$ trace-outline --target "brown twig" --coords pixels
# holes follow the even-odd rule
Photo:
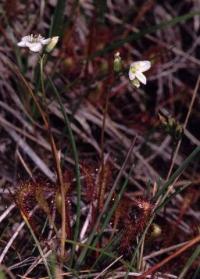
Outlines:
[[[145,279],[147,275],[155,273],[155,272],[167,263],[181,254],[191,247],[199,242],[200,242],[200,235],[198,235],[198,236],[194,238],[188,242],[182,247],[173,254],[169,256],[151,268],[138,277],[136,278],[141,279]]]
[[[187,114],[183,125],[183,130],[184,132],[186,128],[189,120],[190,115],[192,111],[192,106],[193,108],[194,102],[199,88],[200,78],[200,74],[197,80],[196,84],[192,97]],[[169,171],[168,172],[166,180],[168,180],[172,172],[176,159],[177,156],[181,145],[182,140],[180,139],[177,144],[176,148],[173,155]]]

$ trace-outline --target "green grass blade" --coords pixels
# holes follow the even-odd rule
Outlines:
[[[49,36],[51,37],[56,36],[61,36],[62,32],[63,32],[64,20],[64,14],[66,3],[68,1],[64,0],[57,0],[57,4],[55,10],[52,20],[50,30]]]
[[[189,13],[179,16],[178,16],[170,20],[164,21],[159,24],[153,26],[147,27],[149,28],[144,29],[137,33],[136,32],[132,32],[130,35],[123,39],[117,40],[109,44],[104,48],[101,50],[97,51],[89,57],[91,58],[89,59],[95,58],[95,57],[104,55],[107,53],[112,52],[117,49],[123,46],[124,44],[133,42],[134,41],[138,40],[148,34],[151,34],[156,32],[156,31],[164,29],[168,27],[172,27],[180,23],[187,21],[192,18],[196,15],[200,15],[200,11],[197,11]]]
[[[95,9],[96,11],[98,20],[103,24],[105,22],[105,18],[107,7],[107,0],[103,0],[99,1],[100,0],[94,0]]]
[[[49,266],[44,254],[39,242],[36,236],[29,223],[26,217],[23,214],[23,218],[33,238],[40,254],[46,269],[48,276],[49,279],[53,279],[53,277],[50,270]]]
[[[130,170],[128,175],[125,181],[122,186],[120,191],[115,199],[113,206],[111,208],[106,216],[106,217],[102,225],[101,224],[101,228],[100,231],[99,231],[97,236],[93,242],[93,245],[96,245],[97,241],[98,243],[99,238],[103,232],[104,230],[107,226],[112,217],[114,212],[118,205],[122,197],[127,185],[128,185],[129,178],[133,169],[133,165]]]
[[[56,266],[57,264],[56,255],[52,253],[49,257],[48,259],[49,263],[50,270],[52,275],[53,279],[56,279]]]
[[[156,201],[159,196],[164,192],[166,192],[166,190],[174,181],[185,169],[195,158],[200,151],[200,147],[196,147],[192,153],[188,156],[182,164],[169,179],[163,186],[159,192],[158,191],[159,195],[152,201]],[[137,253],[141,245],[145,238],[145,236],[150,226],[153,221],[155,216],[159,211],[162,207],[160,206],[158,206],[153,213],[151,218],[148,223],[144,231],[141,236],[136,248],[134,252],[131,260],[130,265],[133,266]],[[125,278],[128,278],[128,274],[130,270],[127,270],[127,272]],[[172,193],[171,198],[174,196]],[[169,200],[170,199],[167,199],[167,203]]]
[[[193,279],[198,279],[200,275],[200,265],[195,272],[192,278]]]
[[[155,212],[157,212],[162,208],[169,202],[171,201],[173,197],[174,197],[178,194],[180,193],[189,186],[191,185],[191,182],[188,182],[187,184],[175,190],[173,194],[170,195],[165,199],[164,200],[156,209]]]
[[[186,278],[185,276],[190,267],[197,258],[199,257],[200,253],[200,246],[199,244],[191,256],[186,263],[178,278],[180,279],[185,278]]]
[[[7,278],[5,272],[4,274],[3,267],[2,269],[0,265],[0,279],[6,279]]]
[[[132,166],[126,179],[119,193],[116,198],[114,203],[105,219],[103,224],[101,225],[101,229],[97,236],[93,242],[92,244],[95,248],[97,241],[98,243],[99,238],[108,224],[117,206],[118,205],[125,190],[127,185],[128,185],[129,178],[131,174],[133,167],[134,166]],[[114,246],[118,241],[118,244],[121,237],[122,236],[117,236],[111,240],[111,243],[107,243],[109,244],[105,246],[107,247],[101,248],[101,250],[100,254],[97,258],[95,262],[92,266],[91,268],[93,269],[99,261],[101,258],[103,253],[103,256],[108,250],[109,249],[113,248],[110,246]]]
[[[155,201],[162,195],[166,192],[168,188],[183,171],[187,168],[189,164],[193,161],[200,151],[200,145],[193,150],[193,151],[185,160],[181,165],[168,180],[160,189],[156,194],[154,197],[153,201]]]
[[[156,214],[153,214],[146,227],[140,238],[138,242],[137,247],[136,247],[130,262],[131,269],[127,270],[126,274],[124,278],[127,279],[128,277],[129,272],[133,270],[134,266],[135,265],[133,265],[137,255],[139,251],[139,249],[145,238],[147,232],[150,226],[154,219],[155,215]]]
[[[115,260],[119,257],[115,255],[111,252],[108,252],[101,248],[94,247],[93,245],[89,245],[86,243],[81,243],[76,241],[76,242],[72,240],[66,239],[66,243],[68,243],[77,246],[75,245],[79,245],[79,246],[87,248],[89,250],[90,250],[100,253],[102,255],[104,255],[108,257],[113,260]],[[121,259],[118,261],[120,262],[127,268],[131,268],[131,266],[125,261]],[[92,271],[92,268],[89,269]]]
[[[120,170],[109,194],[106,200],[103,208],[101,213],[99,215],[91,233],[89,237],[88,238],[87,244],[90,245],[92,242],[96,233],[97,233],[97,229],[100,223],[101,219],[105,213],[106,209],[107,209],[110,202],[112,198],[117,186],[118,186],[119,179],[120,179],[124,169],[130,156],[131,156],[132,152],[133,149],[135,144],[136,138],[135,138],[132,143],[121,169]],[[87,253],[87,247],[85,247],[82,251],[77,261],[77,266],[80,266],[85,257]]]

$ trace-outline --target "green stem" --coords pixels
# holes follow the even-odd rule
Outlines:
[[[74,243],[72,248],[71,257],[71,264],[73,263],[75,252],[76,244],[75,244],[78,239],[79,230],[80,224],[80,219],[81,213],[80,209],[81,195],[81,188],[80,175],[79,162],[78,153],[71,125],[70,121],[65,111],[65,109],[62,103],[59,93],[56,88],[52,80],[49,77],[50,84],[57,99],[60,106],[61,111],[63,115],[64,120],[66,124],[67,129],[70,142],[72,148],[72,152],[74,159],[75,163],[75,167],[77,192],[77,198],[76,215],[76,219],[74,237]]]
[[[40,60],[40,77],[42,94],[45,107],[47,122],[46,120],[47,126],[47,128],[49,136],[52,152],[54,156],[58,180],[59,180],[61,197],[62,201],[62,215],[61,234],[61,255],[62,261],[64,258],[65,251],[65,247],[66,221],[66,214],[65,195],[65,187],[63,181],[62,170],[61,172],[60,162],[58,157],[57,150],[54,139],[52,134],[50,125],[49,124],[48,109],[46,99],[46,94],[44,82],[44,59],[47,57],[44,53]]]
[[[105,137],[106,119],[107,114],[108,110],[109,100],[109,93],[106,89],[106,99],[104,111],[103,116],[102,128],[101,133],[101,156],[100,179],[100,183],[99,187],[100,187],[99,191],[98,204],[98,210],[100,211],[103,205],[104,196],[105,192],[105,186],[103,182],[104,174],[104,170],[105,166],[104,161],[104,149]]]

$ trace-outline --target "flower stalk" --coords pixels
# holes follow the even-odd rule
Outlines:
[[[54,139],[52,134],[50,124],[49,126],[49,121],[48,117],[46,99],[46,95],[44,83],[44,62],[43,64],[46,55],[44,54],[40,59],[40,70],[41,88],[44,102],[45,102],[46,113],[47,121],[46,120],[47,125],[47,129],[50,141],[50,143],[55,162],[57,175],[60,187],[61,198],[62,202],[61,207],[62,216],[61,233],[61,257],[62,261],[64,259],[65,251],[65,243],[66,235],[65,237],[66,231],[66,213],[65,194],[65,186],[63,180],[59,157],[58,158],[58,153]]]

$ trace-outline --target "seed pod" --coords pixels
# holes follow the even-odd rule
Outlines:
[[[161,227],[157,224],[156,223],[152,223],[151,228],[152,232],[151,230],[151,235],[149,235],[153,238],[156,238],[160,236],[162,232],[162,231]]]
[[[114,66],[113,67],[115,72],[117,73],[121,71],[122,67],[122,60],[119,52],[116,52],[114,56]]]
[[[56,208],[60,214],[61,216],[62,214],[62,197],[60,192],[58,191],[57,191],[55,199],[56,203]]]

